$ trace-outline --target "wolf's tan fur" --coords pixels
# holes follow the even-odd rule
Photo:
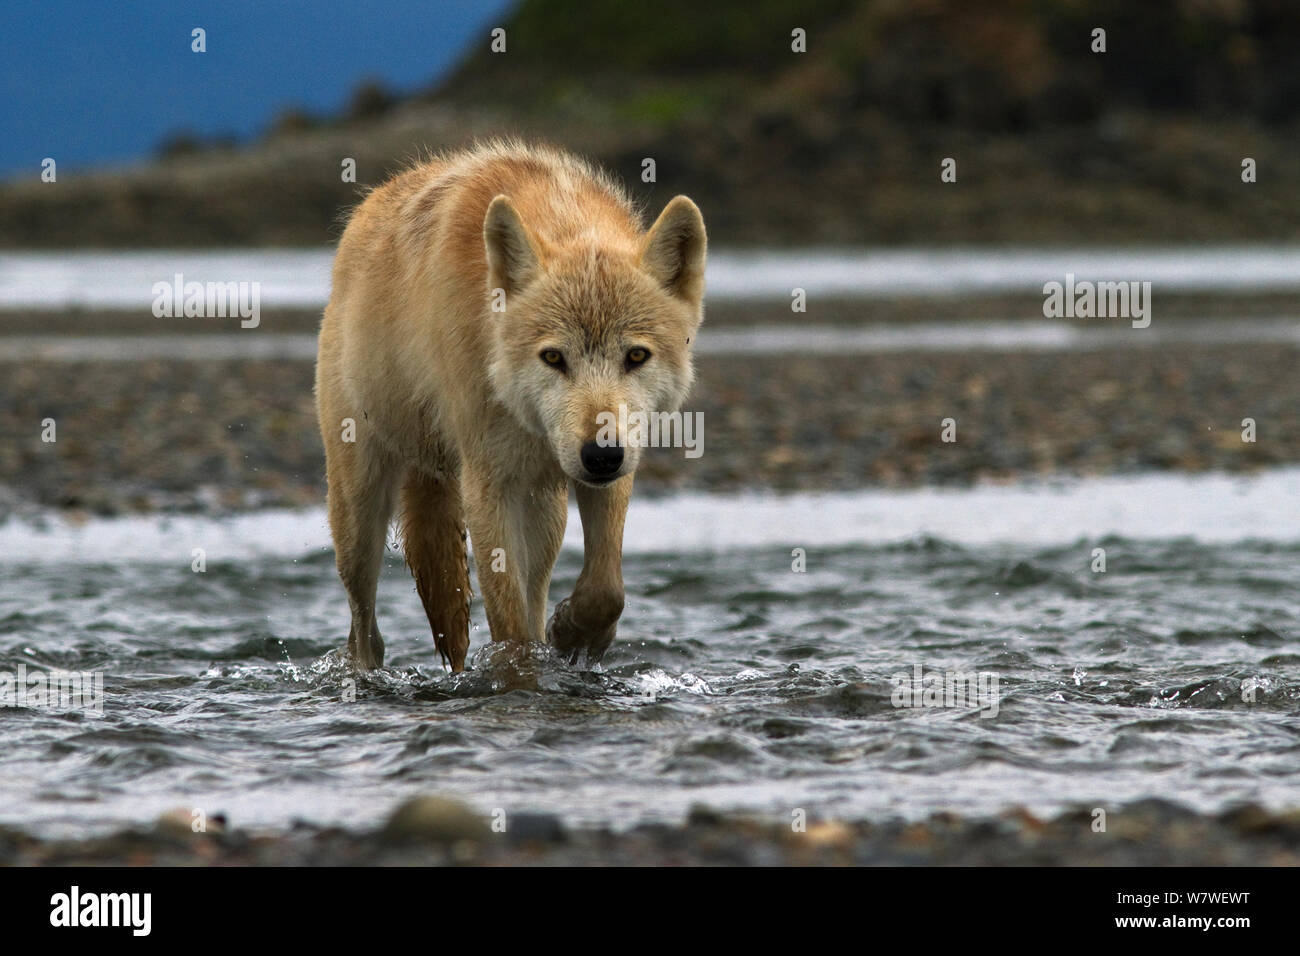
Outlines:
[[[384,647],[375,620],[375,594],[389,520],[398,504],[405,552],[438,647],[454,670],[462,670],[468,645],[469,584],[464,535],[469,528],[492,640],[550,640],[565,653],[599,658],[612,640],[623,605],[621,534],[640,449],[627,446],[616,479],[600,485],[585,466],[581,448],[595,438],[599,411],[676,411],[692,384],[691,344],[701,321],[706,234],[697,208],[684,196],[672,200],[647,232],[624,194],[585,162],[556,150],[497,143],[421,163],[373,191],[355,212],[340,242],[319,342],[315,395],[327,460],[329,511],[338,567],[351,607],[350,655],[363,669],[382,665]],[[584,565],[573,593],[544,626],[550,575],[563,538],[569,484],[574,485],[584,532]],[[542,360],[545,349],[562,353],[565,371]],[[650,359],[633,367],[628,350],[648,349]],[[505,312],[492,311],[493,290],[504,290]],[[355,421],[355,442],[343,441],[345,418]]]

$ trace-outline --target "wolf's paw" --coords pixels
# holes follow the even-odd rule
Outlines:
[[[569,611],[569,598],[559,602],[546,627],[546,641],[562,654],[567,654],[576,642]]]
[[[379,668],[383,665],[385,649],[382,640],[376,636],[368,640],[358,641],[350,640],[346,651],[348,659],[358,670],[367,671]]]
[[[613,640],[616,632],[617,617],[603,626],[583,627],[576,621],[571,599],[566,598],[558,604],[546,627],[546,640],[571,664],[575,664],[585,652],[588,663],[598,662]]]

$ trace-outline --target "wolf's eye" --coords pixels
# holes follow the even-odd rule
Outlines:
[[[556,349],[545,349],[539,355],[545,363],[556,368],[563,369],[565,365],[564,358],[561,352]]]
[[[643,364],[650,356],[649,351],[642,347],[634,347],[627,352],[627,363],[629,367]]]

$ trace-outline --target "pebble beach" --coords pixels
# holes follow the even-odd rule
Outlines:
[[[639,495],[687,488],[726,491],[742,489],[811,490],[995,482],[1060,474],[1097,475],[1145,470],[1244,471],[1300,461],[1300,349],[1271,343],[1068,351],[949,353],[928,352],[833,356],[704,356],[697,360],[697,385],[685,409],[704,413],[704,452],[690,460],[678,449],[652,449],[637,476]],[[0,338],[0,517],[36,508],[106,515],[164,510],[213,511],[319,504],[324,497],[323,458],[312,395],[313,365],[299,360],[6,362]],[[42,420],[56,421],[56,442],[42,442]],[[1243,441],[1243,419],[1256,421],[1255,442]],[[955,421],[955,441],[942,441],[943,420]]]
[[[696,807],[681,826],[643,825],[624,831],[566,828],[558,819],[542,814],[521,815],[501,831],[463,804],[443,798],[425,796],[401,805],[378,831],[361,831],[300,825],[284,833],[226,829],[221,819],[196,834],[187,811],[165,815],[152,825],[78,841],[39,840],[19,830],[0,828],[0,865],[323,866],[577,866],[972,865],[1025,866],[1300,866],[1300,818],[1247,805],[1213,816],[1199,815],[1176,803],[1152,798],[1109,815],[1104,831],[1096,829],[1094,812],[1084,807],[1045,820],[1017,808],[990,818],[967,818],[945,813],[919,822],[811,820],[797,830],[789,823],[716,813],[705,806]]]

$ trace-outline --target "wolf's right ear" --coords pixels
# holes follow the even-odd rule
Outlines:
[[[670,201],[647,233],[641,256],[641,264],[669,293],[698,305],[703,296],[705,262],[707,241],[703,219],[697,206],[687,196],[679,195]]]
[[[490,288],[503,288],[508,293],[518,290],[527,284],[538,270],[539,258],[535,244],[510,200],[504,195],[497,195],[488,207],[483,228],[489,271]]]

